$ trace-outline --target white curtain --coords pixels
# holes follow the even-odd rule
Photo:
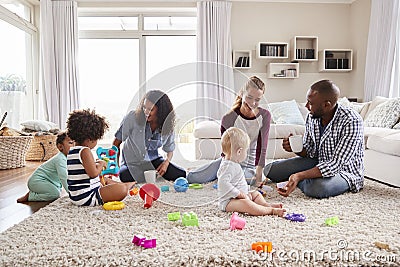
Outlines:
[[[197,40],[197,55],[198,65],[197,70],[199,82],[197,89],[197,101],[196,105],[197,111],[197,117],[218,120],[229,110],[233,103],[235,95],[233,85],[233,73],[232,69],[230,24],[231,16],[231,2],[223,1],[202,1],[197,3],[198,15]]]
[[[371,101],[375,96],[396,97],[400,96],[400,70],[399,66],[400,56],[400,21],[400,6],[398,0],[371,0],[371,12],[366,59],[364,95],[365,101]]]
[[[44,102],[44,113],[47,120],[57,123],[61,129],[65,128],[66,120],[70,111],[79,108],[79,95],[78,80],[77,57],[78,30],[77,25],[77,3],[74,1],[62,1],[40,0],[40,7],[41,40],[42,68],[42,78]]]

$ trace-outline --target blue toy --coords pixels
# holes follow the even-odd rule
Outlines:
[[[301,214],[294,213],[290,213],[288,214],[287,214],[283,217],[285,218],[292,221],[300,222],[304,222],[306,219],[305,215]]]
[[[164,185],[162,186],[161,187],[161,192],[165,192],[169,191],[169,186],[168,185]]]
[[[178,178],[177,178],[174,183],[174,188],[176,192],[186,192],[188,190],[189,186],[188,180],[186,178],[182,177]]]
[[[218,184],[214,184],[213,187],[214,189],[218,189]]]
[[[117,162],[118,152],[118,148],[114,145],[110,148],[105,148],[99,147],[96,151],[96,153],[99,159],[105,160],[107,162],[107,166],[106,169],[102,170],[101,175],[102,176],[107,175],[111,175],[118,176],[119,174],[119,168]]]

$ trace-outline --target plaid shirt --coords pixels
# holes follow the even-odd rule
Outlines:
[[[339,173],[349,183],[351,192],[357,192],[363,187],[364,177],[364,149],[363,122],[361,116],[356,112],[350,108],[343,107],[339,103],[333,118],[326,127],[322,135],[320,134],[321,119],[312,117],[311,113],[307,116],[305,133],[303,141],[308,157],[313,158],[318,158],[319,163],[317,165],[323,177],[332,177]]]

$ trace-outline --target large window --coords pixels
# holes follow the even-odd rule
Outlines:
[[[142,14],[127,15],[125,11],[124,16],[107,14],[100,17],[86,9],[85,13],[79,17],[80,40],[79,45],[80,75],[80,88],[83,107],[95,108],[100,113],[106,116],[112,126],[105,137],[104,143],[110,143],[116,130],[127,111],[135,108],[147,89],[161,89],[167,92],[176,108],[195,97],[196,86],[190,85],[183,85],[171,90],[167,88],[149,88],[147,82],[151,79],[162,79],[160,74],[167,72],[177,66],[188,63],[194,63],[196,59],[196,40],[195,36],[196,22],[195,12],[188,16],[168,16],[164,13],[159,16]],[[191,117],[190,112],[183,112],[177,114],[179,119],[178,132]],[[194,108],[189,109],[194,112]]]
[[[35,117],[34,103],[36,97],[33,80],[37,80],[34,76],[34,65],[37,70],[38,64],[33,61],[33,54],[35,50],[36,30],[35,26],[29,22],[31,16],[30,7],[17,2],[14,4],[4,4],[0,5],[0,36],[2,36],[0,44],[0,114],[1,118],[6,111],[8,114],[5,121],[10,128],[21,129],[20,123],[25,120],[32,119]]]
[[[187,134],[190,130],[193,123],[192,119],[195,117],[195,109],[194,107],[196,95],[196,85],[193,83],[186,84],[186,83],[179,84],[180,79],[182,75],[186,75],[179,66],[186,64],[185,71],[195,71],[193,62],[196,61],[196,36],[146,36],[146,80],[158,79],[157,84],[170,84],[169,80],[175,80],[179,82],[176,84],[172,84],[172,88],[160,88],[166,90],[175,108],[178,118],[176,131],[179,133],[179,141],[187,140],[188,136]],[[163,79],[169,79],[164,82]]]
[[[79,51],[80,85],[82,104],[85,107],[95,108],[101,114],[107,117],[110,124],[110,131],[107,132],[104,138],[108,140],[112,139],[114,134],[120,123],[123,115],[126,113],[132,97],[138,93],[139,77],[139,58],[139,50],[138,39],[81,39],[79,42]]]

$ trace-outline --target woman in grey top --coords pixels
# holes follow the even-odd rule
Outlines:
[[[151,90],[143,97],[137,109],[129,112],[125,117],[116,133],[113,143],[119,148],[122,142],[124,142],[122,150],[122,159],[120,171],[120,178],[122,182],[136,181],[140,183],[144,181],[144,171],[156,169],[159,175],[168,180],[174,180],[179,177],[186,177],[186,173],[184,169],[175,165],[170,162],[173,156],[173,152],[175,148],[174,134],[175,118],[175,114],[173,106],[168,96],[163,92],[159,90]],[[158,149],[161,147],[167,154],[165,159],[159,154]]]

